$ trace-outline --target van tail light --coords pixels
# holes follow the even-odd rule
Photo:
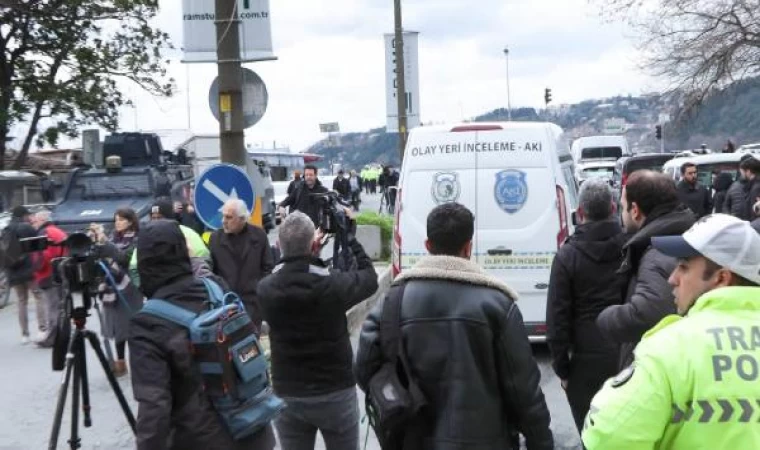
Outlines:
[[[569,236],[569,229],[567,209],[565,199],[565,194],[563,188],[557,184],[556,189],[557,203],[559,222],[559,231],[557,235],[557,247],[560,248],[562,244]]]
[[[392,277],[394,278],[401,273],[401,251],[402,239],[400,233],[400,213],[402,209],[402,191],[399,189],[396,196],[396,206],[394,214],[394,223],[392,249]]]
[[[621,187],[626,185],[628,177],[628,175],[627,173],[623,173],[621,183]]]

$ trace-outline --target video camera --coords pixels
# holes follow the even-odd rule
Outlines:
[[[342,231],[351,233],[353,221],[346,213],[346,208],[351,208],[351,205],[340,197],[338,193],[334,191],[329,191],[325,193],[309,194],[318,199],[321,208],[319,224],[315,225],[322,230],[325,234],[336,234]]]
[[[342,199],[337,192],[329,191],[325,193],[310,194],[318,199],[321,208],[318,226],[326,236],[321,244],[323,248],[329,240],[331,235],[334,241],[332,258],[329,265],[335,270],[345,272],[356,270],[357,265],[356,260],[350,248],[350,242],[355,232],[356,223],[350,216],[346,209],[352,206]]]
[[[96,296],[97,288],[102,279],[102,272],[97,265],[100,259],[99,251],[94,245],[89,235],[83,232],[77,232],[70,235],[64,240],[58,243],[48,240],[46,236],[20,239],[21,249],[23,253],[28,253],[44,251],[49,247],[61,247],[61,256],[52,260],[54,285],[60,286],[62,303],[53,347],[52,362],[53,370],[58,371],[63,370],[65,366],[65,357],[69,344],[71,325],[72,320],[79,327],[83,327],[89,315],[88,311],[93,305],[93,300]]]

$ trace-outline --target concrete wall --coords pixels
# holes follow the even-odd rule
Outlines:
[[[374,261],[381,259],[382,249],[382,243],[380,227],[375,225],[357,225],[356,238],[363,247],[368,256]]]

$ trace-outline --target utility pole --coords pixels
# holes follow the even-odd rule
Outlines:
[[[401,0],[394,0],[395,38],[396,82],[396,92],[398,117],[399,149],[400,161],[403,162],[404,154],[407,138],[407,99],[405,83],[404,46],[401,5]]]
[[[242,81],[241,58],[239,36],[239,23],[237,7],[238,0],[215,0],[215,15],[218,67],[220,124],[221,161],[243,167],[247,165],[247,156],[244,143]]]
[[[509,74],[509,48],[505,46],[504,51],[503,49],[506,59],[506,72],[507,94],[507,105],[508,121],[512,121],[511,108],[510,83]]]

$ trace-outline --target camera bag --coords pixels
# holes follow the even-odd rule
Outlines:
[[[202,376],[204,391],[234,439],[241,439],[260,431],[284,409],[285,403],[273,393],[268,373],[267,359],[256,334],[256,330],[239,297],[231,292],[224,294],[220,286],[208,278],[201,278],[208,292],[211,308],[198,314],[169,302],[158,299],[148,299],[140,313],[150,314],[183,326],[188,329],[194,361]]]
[[[405,429],[418,417],[420,410],[428,404],[424,395],[412,375],[402,340],[400,319],[402,302],[405,283],[392,286],[384,301],[379,330],[381,351],[384,363],[369,381],[365,407],[369,421],[383,449],[403,448]]]

